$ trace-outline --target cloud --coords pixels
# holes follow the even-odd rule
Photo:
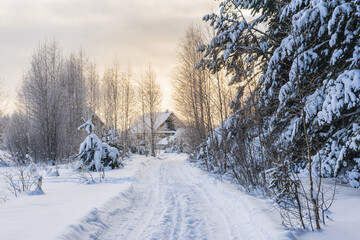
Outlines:
[[[123,64],[132,63],[134,71],[138,71],[141,67],[145,67],[150,59],[165,92],[165,107],[171,107],[168,103],[170,83],[169,76],[176,61],[176,48],[187,26],[195,22],[200,22],[203,15],[210,12],[218,3],[212,0],[194,0],[190,1],[180,0],[106,0],[102,1],[94,0],[23,0],[19,1],[13,0],[3,0],[0,10],[0,49],[1,54],[0,61],[0,79],[5,80],[6,88],[12,98],[16,96],[15,90],[21,79],[23,74],[29,66],[30,58],[39,41],[48,38],[54,38],[58,41],[61,48],[66,52],[72,51],[82,48],[102,69],[110,65],[117,58]]]

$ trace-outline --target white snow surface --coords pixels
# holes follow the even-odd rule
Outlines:
[[[334,202],[326,218],[326,225],[322,226],[322,230],[313,232],[309,231],[304,232],[304,234],[298,236],[299,239],[310,240],[348,240],[359,239],[358,229],[360,221],[360,193],[359,189],[355,189],[345,185],[338,185],[337,188],[338,193],[337,194]],[[326,185],[332,185],[331,181],[325,178],[324,183]]]
[[[264,199],[246,194],[240,190],[238,185],[219,180],[189,163],[186,154],[163,154],[157,158],[148,158],[141,156],[133,156],[131,161],[127,161],[124,168],[106,172],[106,182],[95,184],[81,184],[78,175],[66,165],[59,167],[60,176],[46,176],[46,170],[42,170],[44,178],[42,187],[45,195],[22,195],[0,204],[0,239],[148,239],[339,239],[355,239],[357,235],[356,226],[360,220],[360,200],[359,191],[345,186],[338,187],[341,194],[335,203],[326,226],[321,232],[293,233],[283,228],[279,215],[271,206],[270,202]],[[1,167],[0,171],[5,172],[10,167]],[[0,188],[6,187],[1,179]]]
[[[187,155],[165,154],[161,160],[149,160],[142,165],[138,173],[138,180],[129,194],[133,202],[127,202],[120,211],[106,218],[101,222],[107,222],[106,227],[92,235],[96,239],[200,239],[287,239],[292,235],[283,229],[273,211],[264,200],[247,195],[239,191],[236,185],[223,183],[211,177],[197,168],[190,166],[186,160]],[[69,235],[68,240],[78,235]]]
[[[108,201],[129,189],[137,179],[134,178],[139,162],[146,160],[139,157],[136,162],[128,162],[125,169],[120,169],[106,172],[106,182],[97,184],[86,184],[80,183],[80,178],[76,172],[66,166],[61,166],[59,169],[60,177],[54,177],[46,176],[46,171],[41,172],[44,178],[42,188],[45,193],[44,195],[31,195],[24,194],[15,199],[8,196],[8,201],[0,204],[0,239],[4,240],[35,239],[58,239],[63,233],[65,229],[71,225],[77,224],[83,217],[88,215],[105,205]],[[1,175],[0,186],[1,190],[0,193],[4,194],[6,186]],[[7,172],[10,168],[0,168],[1,173]],[[94,173],[94,177],[97,177],[97,173]]]
[[[44,175],[43,188],[45,195],[23,195],[0,204],[0,233],[1,239],[130,239],[287,239],[292,235],[282,227],[276,213],[265,200],[250,196],[238,190],[238,186],[217,180],[188,163],[186,154],[164,154],[157,158],[150,158],[135,156],[132,161],[127,162],[125,168],[106,172],[106,182],[96,184],[79,184],[79,178],[74,171],[63,166],[59,168],[60,177],[52,177]],[[0,168],[3,173],[7,168]]]

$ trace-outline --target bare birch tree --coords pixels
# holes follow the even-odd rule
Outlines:
[[[100,93],[101,95],[100,86],[101,88],[100,83],[99,75],[98,73],[96,64],[92,63],[90,63],[88,69],[86,79],[87,85],[87,89],[88,109],[92,112],[98,114],[99,114],[101,108]]]
[[[40,154],[42,154],[44,158],[50,161],[56,161],[59,156],[59,142],[60,124],[62,120],[62,110],[65,102],[64,93],[62,89],[63,69],[63,58],[59,48],[55,41],[50,41],[39,44],[38,48],[33,55],[31,61],[31,66],[24,78],[19,94],[24,110],[28,113],[30,118],[33,122],[37,134],[39,135],[37,139],[40,145]]]
[[[121,75],[120,84],[120,115],[121,127],[120,125],[121,131],[121,140],[123,147],[127,150],[130,146],[130,142],[129,129],[134,119],[136,113],[136,109],[135,90],[134,77],[130,66],[128,66],[127,70],[123,71]]]
[[[77,131],[77,127],[80,123],[82,116],[84,116],[87,104],[86,74],[88,70],[88,62],[82,51],[76,53],[71,53],[67,60],[65,61],[64,78],[63,77],[66,102],[66,106],[64,123],[66,123],[64,127],[67,135],[62,137],[68,140],[62,144],[64,148],[63,152],[74,153],[78,151],[78,146],[81,142],[82,138],[80,131]]]
[[[119,66],[116,61],[113,66],[107,69],[104,74],[102,84],[102,96],[104,107],[103,105],[105,121],[107,126],[111,126],[114,130],[119,128],[119,103],[120,99],[119,95],[120,85],[120,73]]]
[[[200,61],[201,55],[196,52],[196,48],[203,42],[203,36],[201,30],[193,26],[192,26],[186,30],[184,38],[179,46],[178,57],[178,65],[173,76],[173,87],[175,91],[174,100],[176,109],[189,125],[193,127],[196,133],[194,134],[200,138],[197,142],[201,142],[207,134],[206,118],[205,114],[206,110],[206,102],[205,97],[210,95],[205,92],[207,77],[205,73],[202,69],[195,69],[196,64]]]
[[[142,100],[141,107],[144,113],[147,113],[148,123],[144,121],[145,124],[148,124],[147,129],[149,129],[149,133],[146,133],[149,135],[150,147],[150,152],[152,156],[156,156],[156,131],[157,113],[160,109],[162,97],[160,86],[157,82],[155,73],[149,63],[149,66],[142,76],[139,86],[140,88],[140,92]],[[145,114],[143,116],[145,119]]]
[[[38,46],[31,59],[31,66],[24,76],[21,88],[18,93],[18,107],[16,113],[10,117],[8,126],[12,131],[7,131],[7,143],[14,153],[18,154],[20,158],[24,158],[27,154],[36,160],[47,161],[54,162],[70,156],[76,153],[82,138],[76,127],[88,106],[89,102],[87,78],[89,70],[89,62],[82,51],[77,52],[65,57],[55,41],[45,41]],[[16,123],[22,128],[18,131],[13,130],[17,127],[12,122]]]
[[[185,33],[184,37],[179,45],[178,56],[178,61],[172,79],[172,83],[174,90],[173,98],[175,105],[175,109],[187,124],[190,130],[189,134],[191,145],[197,147],[211,131],[215,127],[230,115],[230,101],[233,99],[234,95],[227,83],[229,80],[221,71],[212,75],[208,69],[200,68],[195,68],[202,58],[203,54],[197,51],[198,47],[202,45],[206,37],[201,28],[196,26],[190,26]]]

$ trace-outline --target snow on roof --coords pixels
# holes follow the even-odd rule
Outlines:
[[[151,127],[150,118],[150,113],[146,113],[146,114],[140,117],[133,125],[130,130],[131,132],[138,133],[146,132],[146,133],[150,132],[150,125]],[[155,131],[168,119],[173,112],[169,111],[167,112],[159,112],[153,113],[155,117],[155,123],[154,127]],[[146,124],[143,124],[143,117],[144,119],[144,123]]]
[[[186,130],[183,128],[178,128],[177,131],[171,131],[176,134],[173,135],[168,137],[166,137],[162,139],[158,142],[157,141],[157,145],[167,145],[171,142],[173,142],[177,140],[177,139],[181,139],[181,135],[185,133]]]
[[[166,137],[162,139],[158,142],[157,141],[157,145],[168,145],[169,144],[169,140],[168,137]]]

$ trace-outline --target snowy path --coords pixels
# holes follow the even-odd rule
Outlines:
[[[162,160],[153,160],[143,163],[138,172],[138,181],[134,186],[134,195],[132,205],[107,218],[107,227],[96,234],[96,239],[201,239],[286,239],[287,233],[271,219],[269,210],[254,207],[251,201],[255,199],[242,193],[232,186],[228,188],[224,185],[219,188],[217,181],[208,177],[199,170],[190,166],[185,160],[187,155],[165,154]]]
[[[250,196],[238,190],[238,185],[220,181],[190,164],[186,161],[187,155],[165,154],[159,159],[135,155],[126,162],[125,168],[113,170],[106,172],[106,181],[100,184],[82,184],[80,178],[70,165],[59,165],[60,177],[46,176],[46,169],[40,168],[40,172],[44,177],[43,183],[44,195],[31,195],[23,194],[0,204],[0,240],[37,239],[61,239],[65,240],[102,239],[140,240],[145,239],[213,239],[225,240],[230,239],[327,239],[358,239],[357,227],[360,220],[360,199],[359,190],[343,185],[338,186],[339,193],[334,203],[326,225],[321,232],[288,232],[282,227],[279,215],[270,205],[268,200]],[[1,174],[12,170],[3,166],[0,170],[0,198],[7,187]],[[328,186],[333,184],[328,180]]]

